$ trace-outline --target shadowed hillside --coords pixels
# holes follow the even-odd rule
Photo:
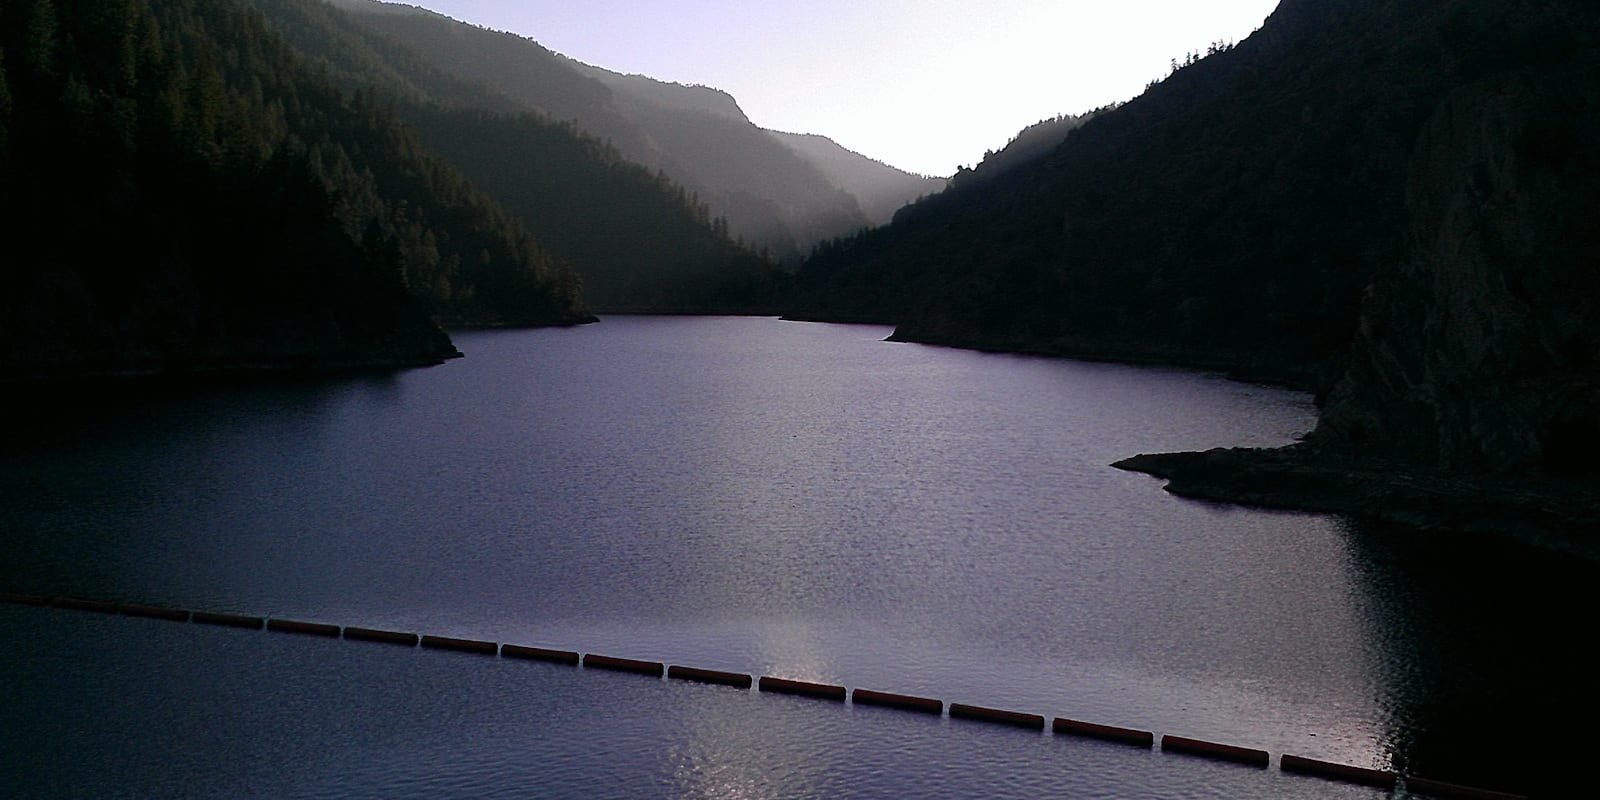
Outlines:
[[[1428,116],[1453,87],[1532,54],[1525,45],[1556,34],[1542,2],[1407,0],[1289,1],[1246,41],[1184,67],[1139,97],[1074,129],[1062,144],[1025,166],[989,181],[952,190],[908,210],[895,225],[828,251],[806,265],[798,317],[872,319],[898,324],[896,338],[972,346],[1198,363],[1271,374],[1305,383],[1331,380],[1354,332],[1362,287],[1402,252],[1405,181],[1413,147]],[[1509,15],[1502,31],[1480,31],[1474,20],[1501,6],[1528,12]]]
[[[1,260],[8,290],[0,296],[5,368],[14,374],[44,375],[432,363],[455,352],[427,314],[473,323],[566,324],[587,320],[573,275],[448,166],[425,152],[395,117],[363,95],[343,95],[269,32],[258,15],[234,0],[106,0],[89,3],[20,0],[0,6],[0,226],[11,251]],[[424,264],[406,255],[430,247],[438,260]]]
[[[614,146],[625,158],[667,175],[709,206],[711,214],[727,218],[731,233],[781,260],[796,260],[815,241],[857,230],[868,223],[854,197],[833,185],[816,167],[754,126],[726,93],[621,74],[576,62],[547,50],[531,39],[486,30],[418,8],[397,7],[368,0],[336,0],[335,5],[350,12],[365,24],[429,59],[439,70],[485,86],[552,119],[566,121]]]
[[[452,74],[369,24],[373,15],[355,17],[317,0],[251,0],[306,60],[323,65],[331,78],[352,91],[366,89],[386,99],[424,145],[451,163],[528,228],[551,253],[571,265],[582,278],[585,300],[597,310],[720,313],[775,313],[787,277],[730,237],[728,220],[712,217],[704,204],[660,174],[626,161],[614,147],[576,129],[571,123],[553,120],[483,84]],[[417,15],[416,9],[377,5],[377,11],[402,17]]]
[[[1447,528],[1521,533],[1546,544],[1593,554],[1600,530],[1600,243],[1595,236],[1600,168],[1591,143],[1600,140],[1600,5],[1572,0],[1286,0],[1254,36],[1188,64],[1132,102],[1095,116],[1046,153],[986,180],[958,174],[950,190],[902,210],[891,226],[828,244],[804,265],[794,317],[897,322],[895,339],[1207,366],[1319,388],[1326,400],[1319,426],[1303,445],[1272,452],[1224,451],[1137,457],[1119,465],[1168,478],[1174,493],[1274,506],[1348,512]]]

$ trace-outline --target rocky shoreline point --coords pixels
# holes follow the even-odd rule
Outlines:
[[[1592,482],[1499,474],[1461,474],[1395,461],[1335,452],[1303,444],[1277,449],[1220,448],[1202,452],[1142,454],[1116,462],[1113,467],[1166,479],[1166,491],[1183,497],[1266,508],[1344,514],[1425,529],[1475,534],[1509,535],[1538,546],[1600,561],[1600,496]]]

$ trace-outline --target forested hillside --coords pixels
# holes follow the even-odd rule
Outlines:
[[[773,265],[734,241],[725,218],[713,218],[703,203],[664,176],[625,160],[615,148],[563,121],[552,119],[486,85],[452,74],[371,24],[378,17],[348,15],[320,0],[246,0],[257,7],[305,60],[314,63],[345,91],[372,93],[405,122],[421,143],[448,162],[501,205],[547,249],[581,275],[585,300],[597,310],[720,313],[775,313],[788,280]],[[423,12],[376,5],[376,10],[401,17]]]
[[[710,217],[708,209],[667,178],[625,160],[613,149],[564,125],[555,125],[534,114],[496,115],[478,111],[420,107],[404,111],[419,136],[529,225],[549,247],[582,272],[586,297],[596,309],[621,312],[780,313],[790,279],[772,263],[731,240],[727,219]]]
[[[259,15],[233,0],[15,0],[0,7],[0,136],[0,223],[9,252],[1,260],[8,289],[0,298],[5,366],[12,375],[430,362],[455,353],[428,313],[454,321],[536,324],[570,323],[586,319],[574,276],[443,162],[427,154],[394,116],[360,95],[344,95],[298,60],[266,27]]]
[[[1318,426],[1301,444],[1275,450],[1230,450],[1137,456],[1118,465],[1169,479],[1168,489],[1188,496],[1361,515],[1450,530],[1519,535],[1544,546],[1600,558],[1600,351],[1600,156],[1591,143],[1600,140],[1600,10],[1575,8],[1566,19],[1575,37],[1544,39],[1546,59],[1487,74],[1451,93],[1429,119],[1418,142],[1407,180],[1405,251],[1366,291],[1359,327],[1346,369],[1325,400]],[[1489,16],[1487,26],[1508,23]]]
[[[1116,108],[1113,106],[1077,115],[1065,114],[1038,122],[1021,130],[999,151],[986,152],[982,160],[972,169],[961,169],[952,177],[951,184],[964,185],[976,180],[986,180],[1017,168],[1023,167],[1038,160],[1052,151],[1066,139],[1069,134],[1095,116]]]
[[[799,259],[815,241],[855,231],[869,222],[853,197],[830,182],[816,167],[751,123],[730,96],[711,88],[683,86],[614,72],[566,59],[523,37],[486,30],[420,9],[363,0],[335,0],[334,5],[351,13],[358,20],[426,58],[443,72],[483,85],[554,120],[567,121],[614,146],[628,160],[665,173],[707,205],[714,216],[726,217],[732,234],[779,259]]]
[[[805,265],[796,317],[893,321],[897,338],[969,346],[1206,364],[1323,385],[1332,380],[1354,335],[1362,288],[1403,253],[1407,167],[1424,123],[1448,93],[1486,73],[1551,56],[1586,28],[1563,19],[1581,4],[1561,0],[1286,0],[1257,33],[1175,72],[1142,96],[1086,122],[1045,155],[992,180],[963,185],[903,212],[894,225],[827,249]]]

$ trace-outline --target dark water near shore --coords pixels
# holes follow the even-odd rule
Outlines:
[[[1105,464],[1135,452],[1286,443],[1313,422],[1309,397],[1193,373],[964,352],[880,342],[887,329],[742,319],[616,318],[582,329],[458,334],[465,360],[391,376],[107,397],[22,421],[0,458],[0,588],[400,628],[847,684],[1103,722],[1512,789],[1565,780],[1581,709],[1597,698],[1578,653],[1594,618],[1594,567],[1497,541],[1376,529],[1327,516],[1250,511],[1183,501]],[[821,796],[1380,797],[1384,792],[963,723],[539,665],[25,608],[0,608],[0,729],[0,774],[22,776],[23,796],[283,797],[590,796],[765,797]]]

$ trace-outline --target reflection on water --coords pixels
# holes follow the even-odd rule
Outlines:
[[[1582,796],[1590,780],[1581,768],[1589,758],[1579,749],[1590,734],[1591,716],[1581,710],[1600,708],[1600,693],[1588,648],[1600,601],[1593,589],[1600,577],[1596,564],[1494,538],[1413,531],[1377,523],[1351,522],[1348,527],[1359,575],[1359,595],[1372,622],[1372,642],[1384,671],[1385,747],[1398,767],[1422,776],[1452,775],[1454,781],[1533,792],[1545,797]]]
[[[1593,570],[1493,542],[1407,535],[1315,515],[1259,512],[1177,500],[1149,479],[1105,466],[1133,452],[1285,443],[1312,423],[1308,397],[1192,373],[885,344],[886,329],[755,320],[622,318],[575,330],[476,332],[458,337],[466,359],[393,376],[84,397],[78,427],[48,429],[8,446],[0,460],[0,501],[7,533],[0,555],[0,587],[410,629],[846,684],[1131,726],[1364,765],[1397,766],[1514,789],[1548,762],[1532,745],[1483,737],[1483,721],[1552,725],[1563,699],[1592,700],[1570,652],[1594,603],[1581,594]],[[863,755],[812,712],[758,726],[734,700],[713,715],[671,688],[673,701],[637,715],[657,739],[612,744],[651,765],[611,776],[682,796],[845,795],[839,779],[871,764],[903,783],[907,764],[949,778],[926,761],[957,724],[908,729],[905,747]],[[525,778],[548,792],[596,767],[577,741],[534,734],[484,708],[406,727],[410,752],[448,742],[453,757],[505,767],[488,749],[503,725],[546,765]],[[1007,740],[1012,796],[1033,796],[1058,775],[1059,741]],[[1168,772],[1170,796],[1277,797],[1301,790]],[[422,784],[383,781],[391,754],[334,743],[351,772],[405,796]],[[1149,796],[1121,780],[1127,765],[1093,757],[1078,787],[1112,796]],[[330,693],[369,690],[350,670],[316,656],[290,660],[327,678]],[[163,703],[165,665],[121,688],[143,709]],[[393,702],[416,707],[435,684],[375,684]],[[583,683],[572,708],[605,706],[610,690]],[[49,657],[14,655],[7,678],[34,674]],[[308,734],[258,707],[282,738]],[[951,796],[991,793],[992,786],[956,781]],[[70,709],[79,696],[60,686],[52,701]],[[451,722],[489,728],[452,738]],[[25,610],[8,632],[32,636]],[[552,705],[541,688],[519,702]],[[226,650],[210,666],[238,668]]]

